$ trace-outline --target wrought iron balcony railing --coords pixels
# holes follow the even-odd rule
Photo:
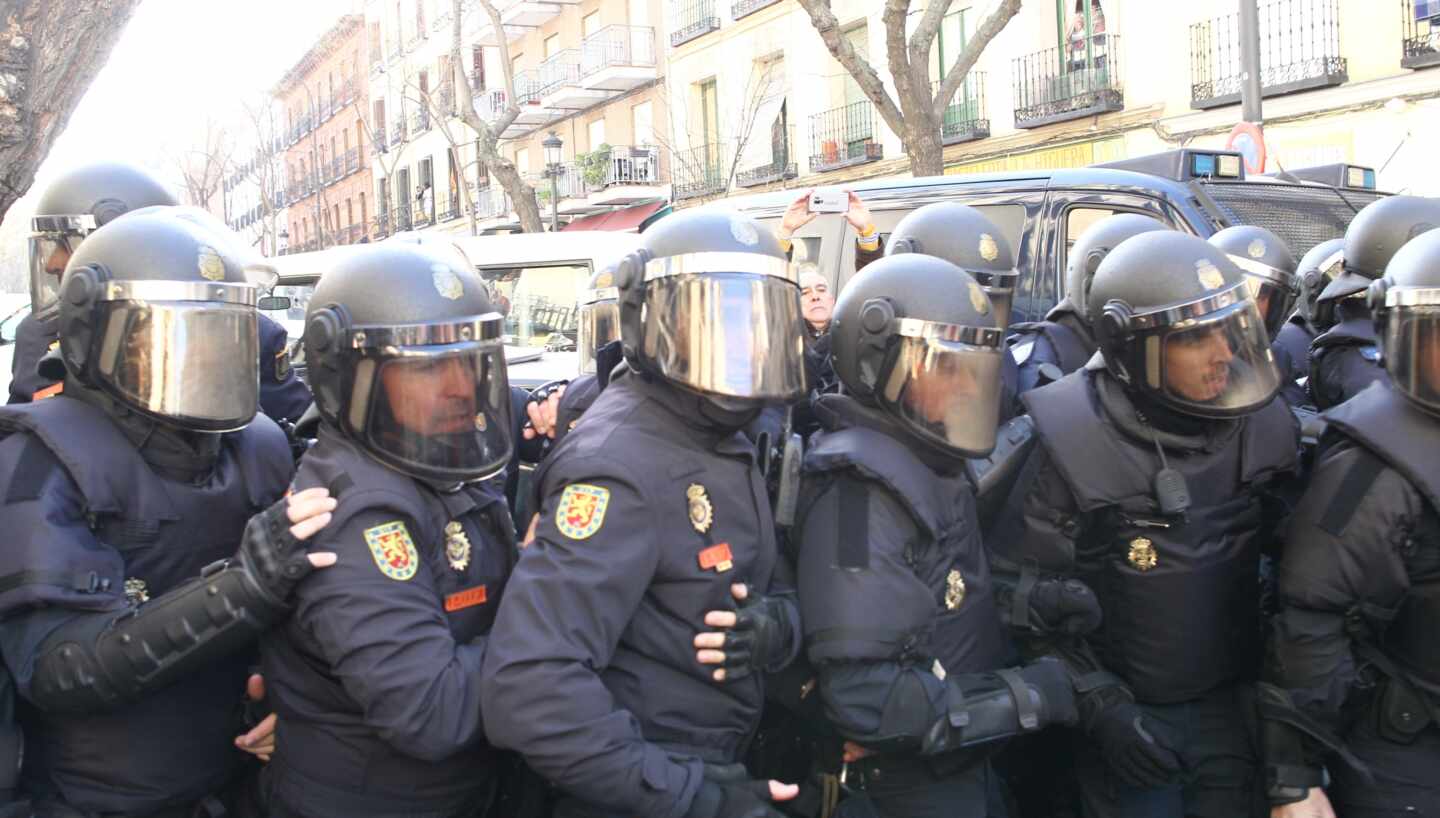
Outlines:
[[[562,87],[578,85],[581,75],[581,48],[561,49],[539,65],[536,71],[537,93],[540,98],[553,94]]]
[[[1401,0],[1403,49],[1402,66],[1408,68],[1421,68],[1440,64],[1440,18],[1417,19],[1415,4],[1414,0]],[[1426,8],[1435,9],[1434,3],[1430,2]]]
[[[416,135],[422,134],[426,132],[430,129],[431,123],[429,108],[421,107],[412,112],[410,124],[410,133]]]
[[[814,172],[824,172],[883,159],[883,147],[876,138],[875,117],[872,104],[868,100],[854,103],[812,115],[809,122],[811,148],[810,169]]]
[[[657,148],[646,146],[611,146],[603,187],[631,185],[660,185],[660,173],[659,152]]]
[[[1123,109],[1124,103],[1120,58],[1121,44],[1119,35],[1111,33],[1097,33],[1089,37],[1081,37],[1068,42],[1066,49],[1049,49],[1015,59],[1012,64],[1015,99],[1015,123],[1017,128],[1032,128]]]
[[[671,171],[673,180],[672,193],[674,199],[678,201],[723,193],[728,189],[729,165],[725,147],[717,142],[674,153]]]
[[[747,188],[792,179],[798,177],[798,168],[791,146],[793,142],[793,127],[787,126],[781,133],[753,133],[751,139],[761,139],[769,141],[771,162],[742,168],[736,172],[736,186]]]
[[[651,67],[656,65],[654,28],[623,25],[611,25],[601,29],[584,40],[581,46],[581,68],[583,76],[588,76],[597,71],[614,66]]]
[[[990,126],[985,99],[985,72],[970,71],[946,109],[942,121],[942,144],[947,145],[973,141],[990,136]]]
[[[767,7],[778,4],[782,0],[737,0],[732,6],[732,19],[738,20],[748,15]]]
[[[1259,29],[1262,96],[1275,96],[1342,84],[1348,80],[1347,60],[1340,56],[1338,0],[1270,0],[1259,5]],[[1191,49],[1192,107],[1202,110],[1240,102],[1242,80],[1238,13],[1196,23],[1190,27]]]
[[[406,128],[403,116],[391,124],[389,143],[393,147],[397,147],[405,141],[406,137]]]
[[[715,8],[715,0],[672,0],[672,18],[676,24],[670,35],[670,46],[676,47],[701,36],[720,27],[720,21]]]

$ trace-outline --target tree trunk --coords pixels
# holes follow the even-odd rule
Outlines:
[[[0,0],[0,121],[0,219],[31,186],[36,172],[100,68],[104,65],[139,0]]]
[[[929,117],[916,116],[906,118],[906,133],[902,136],[909,160],[911,172],[914,177],[943,175],[943,147],[940,127],[931,125],[928,121]]]

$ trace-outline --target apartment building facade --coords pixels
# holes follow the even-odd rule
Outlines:
[[[993,41],[947,109],[942,128],[946,173],[1074,167],[1183,146],[1224,147],[1239,118],[1239,23],[1231,0],[1178,4],[1136,0],[1044,0],[1027,4]],[[680,205],[769,189],[843,183],[860,178],[909,175],[903,146],[826,48],[796,0],[667,0],[665,27],[673,49],[668,56],[667,93],[672,102],[669,128],[676,144],[675,198]],[[1413,0],[1260,0],[1260,23],[1268,171],[1339,162],[1378,167],[1380,188],[1426,193],[1440,189],[1422,146],[1440,134],[1440,25],[1415,19]],[[860,0],[833,0],[844,36],[869,59],[891,91],[880,6]],[[954,0],[932,52],[931,80],[937,81],[996,3]]]
[[[374,203],[370,156],[373,147],[366,116],[368,78],[364,61],[368,52],[367,29],[362,15],[344,15],[281,79],[271,91],[283,118],[284,170],[288,225],[287,248],[292,253],[371,240],[370,217]]]

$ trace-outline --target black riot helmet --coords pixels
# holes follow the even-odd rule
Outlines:
[[[1383,277],[1372,284],[1367,296],[1375,321],[1385,367],[1393,384],[1412,403],[1429,414],[1440,416],[1440,228],[1427,232],[1405,244],[1392,258]]]
[[[620,339],[618,289],[615,285],[616,266],[612,265],[594,273],[581,295],[578,306],[578,322],[577,345],[581,373],[595,373],[597,366],[597,352],[604,345]]]
[[[998,228],[976,208],[951,202],[923,206],[904,216],[892,231],[885,254],[919,253],[943,259],[969,273],[984,289],[995,309],[996,317],[1002,331],[1009,325],[1017,271],[1012,249]]]
[[[98,163],[73,169],[51,182],[40,197],[33,215],[29,249],[30,273],[30,292],[33,312],[40,313],[55,305],[62,274],[68,258],[88,235],[126,212],[149,206],[179,204],[167,187],[139,168],[121,163]]]
[[[1296,261],[1289,247],[1280,237],[1261,227],[1250,225],[1237,225],[1223,229],[1209,238],[1209,242],[1222,250],[1243,273],[1272,340],[1276,337],[1290,316],[1298,293],[1298,287],[1295,277]]]
[[[1318,301],[1328,303],[1363,294],[1372,281],[1383,276],[1391,259],[1407,242],[1423,233],[1440,226],[1440,200],[1411,196],[1393,196],[1380,199],[1366,206],[1353,219],[1346,231],[1342,273],[1322,291]]]
[[[171,426],[199,432],[223,432],[245,427],[255,415],[258,399],[258,337],[255,286],[248,282],[243,264],[227,251],[227,238],[210,233],[194,222],[160,213],[130,214],[94,231],[71,257],[62,283],[59,317],[60,352],[67,372],[82,384],[106,392],[121,405]]]
[[[1124,241],[1102,261],[1091,288],[1088,307],[1108,371],[1133,393],[1144,394],[1177,411],[1194,416],[1222,418],[1246,414],[1264,406],[1277,392],[1281,379],[1272,355],[1268,335],[1243,273],[1219,249],[1200,238],[1175,231],[1147,233]]]
[[[915,253],[901,253],[871,263],[850,280],[836,301],[830,332],[835,370],[847,392],[860,402],[881,407],[922,443],[963,457],[985,457],[994,448],[999,405],[1003,331],[990,301],[977,281],[965,271],[943,259]]]
[[[356,248],[335,258],[334,266],[324,273],[308,304],[304,342],[310,384],[322,419],[379,461],[403,473],[443,487],[483,479],[500,472],[510,460],[513,445],[510,395],[502,339],[503,317],[493,309],[486,287],[475,272],[455,264],[454,256],[406,242],[385,242]]]
[[[724,410],[747,411],[768,403],[790,402],[804,395],[803,334],[797,276],[772,232],[747,216],[721,209],[698,209],[668,216],[645,231],[643,248],[622,258],[615,272],[624,358],[636,369],[702,395]]]
[[[1321,294],[1330,283],[1340,276],[1343,269],[1345,238],[1336,238],[1315,245],[1300,261],[1296,269],[1299,291],[1296,310],[1312,332],[1319,334],[1333,326],[1333,302],[1328,302],[1323,310],[1318,302]]]
[[[1092,317],[1088,311],[1088,293],[1096,272],[1106,256],[1123,241],[1143,233],[1170,229],[1165,224],[1152,217],[1134,213],[1123,213],[1104,218],[1090,226],[1076,239],[1068,254],[1065,298],[1072,304],[1077,315],[1086,326],[1092,326]]]

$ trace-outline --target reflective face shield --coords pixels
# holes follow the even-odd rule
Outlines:
[[[1018,278],[1018,271],[1011,271],[1001,274],[967,270],[975,278],[987,295],[994,309],[999,328],[1002,332],[1007,329],[1011,321],[1015,284]]]
[[[1273,358],[1269,336],[1245,282],[1197,303],[1131,317],[1131,327],[1140,333],[1132,344],[1131,370],[1141,373],[1141,386],[1178,411],[1201,417],[1231,417],[1247,414],[1267,404],[1279,389],[1281,377]]]
[[[29,278],[32,312],[40,313],[57,303],[61,279],[70,257],[87,235],[95,230],[95,219],[91,214],[71,216],[37,216],[32,219],[32,230],[29,240]]]
[[[349,345],[357,354],[347,420],[365,448],[383,462],[414,477],[450,484],[486,479],[502,471],[510,461],[513,446],[510,395],[501,336],[503,319],[497,312],[460,320],[398,327],[356,327],[350,332]]]
[[[618,291],[614,286],[589,290],[579,309],[579,321],[577,343],[581,372],[594,374],[596,370],[596,355],[598,350],[606,344],[619,339],[620,335],[619,322]]]
[[[1440,288],[1392,287],[1386,293],[1387,316],[1384,341],[1385,367],[1396,387],[1415,403],[1433,414],[1440,414]]]
[[[991,328],[980,328],[902,318],[896,320],[897,348],[878,397],[883,408],[924,439],[953,452],[970,457],[984,457],[994,449],[999,410],[1002,330]]]
[[[161,281],[106,282],[99,301],[102,312],[95,364],[99,384],[126,405],[180,427],[205,432],[234,431],[248,424],[257,410],[259,388],[258,371],[258,337],[255,288],[250,285]]]
[[[798,285],[787,261],[752,253],[696,253],[653,260],[647,264],[639,348],[640,355],[658,375],[679,385],[709,395],[764,403],[793,401],[804,395],[803,334]]]
[[[1247,289],[1261,315],[1269,337],[1275,338],[1292,313],[1297,293],[1293,275],[1246,257],[1229,255],[1229,259],[1244,273]]]

